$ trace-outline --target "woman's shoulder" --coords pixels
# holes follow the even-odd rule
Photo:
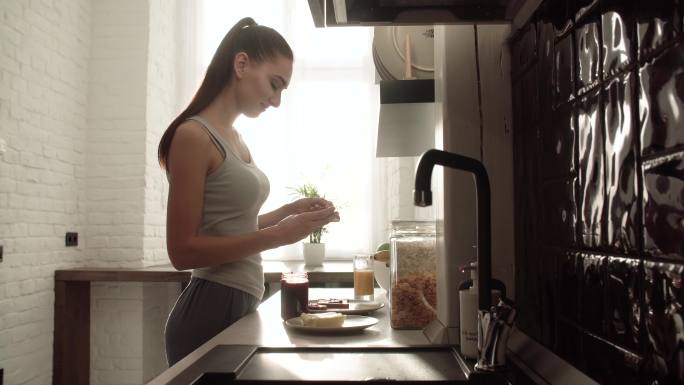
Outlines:
[[[201,123],[193,119],[187,119],[179,124],[177,129],[177,133],[183,133],[186,135],[207,136],[205,135],[203,127]]]
[[[207,145],[211,143],[211,139],[205,130],[200,123],[194,120],[186,120],[179,125],[174,136],[174,140],[177,139],[184,144],[192,145],[196,145],[200,144]]]
[[[207,154],[208,147],[213,145],[211,139],[200,123],[193,120],[186,120],[178,126],[171,144],[171,154],[174,148],[179,150],[179,154],[201,154]]]

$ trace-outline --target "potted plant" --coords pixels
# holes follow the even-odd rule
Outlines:
[[[322,233],[327,231],[324,226],[310,233],[308,242],[303,242],[302,245],[303,254],[305,265],[314,266],[320,266],[325,258],[325,244],[321,242]],[[313,198],[321,197],[317,188],[311,184],[305,184],[293,189],[295,193],[298,197]]]

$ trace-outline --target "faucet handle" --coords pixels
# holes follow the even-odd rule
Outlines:
[[[498,303],[490,308],[494,314],[496,319],[500,319],[504,321],[507,325],[512,326],[514,322],[517,315],[517,310],[513,301],[509,299],[505,298],[501,298]]]
[[[512,301],[505,299],[500,299],[498,303],[490,308],[490,310],[482,310],[478,311],[478,344],[479,356],[475,369],[481,371],[501,371],[505,369],[506,361],[506,353],[507,341],[517,316],[517,311],[513,305]]]

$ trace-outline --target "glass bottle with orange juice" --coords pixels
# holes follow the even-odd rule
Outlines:
[[[374,287],[373,262],[373,255],[361,254],[359,255],[355,255],[353,261],[354,287],[354,295],[356,300],[370,301],[373,300]]]

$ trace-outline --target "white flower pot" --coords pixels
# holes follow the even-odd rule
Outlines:
[[[321,266],[325,256],[325,244],[321,243],[308,243],[304,242],[306,243],[302,243],[303,247],[303,253],[305,265],[312,266]]]

